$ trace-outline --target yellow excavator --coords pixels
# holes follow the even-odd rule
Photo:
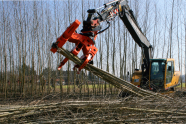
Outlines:
[[[80,70],[85,67],[87,63],[92,63],[92,60],[98,49],[94,46],[97,35],[107,30],[110,26],[110,21],[117,16],[122,20],[125,26],[128,30],[136,43],[141,47],[142,53],[142,61],[141,70],[136,69],[133,73],[131,83],[141,88],[151,90],[155,92],[163,92],[171,90],[174,91],[174,89],[179,83],[180,72],[175,71],[175,60],[171,58],[167,58],[163,59],[164,58],[153,59],[152,52],[153,48],[149,41],[148,41],[146,37],[141,30],[134,16],[133,11],[129,8],[127,0],[115,0],[105,4],[103,6],[96,9],[88,9],[88,15],[87,19],[83,21],[83,28],[80,33],[76,33],[75,29],[76,30],[80,23],[78,20],[77,20],[67,28],[67,30],[58,38],[56,43],[53,43],[51,51],[54,53],[65,44],[67,40],[76,44],[76,48],[70,52],[76,56],[82,48],[84,54],[83,58],[84,62],[81,66],[76,65]],[[107,22],[108,26],[104,29],[100,26],[101,22]],[[69,60],[67,58],[61,62],[59,69]]]
[[[124,23],[134,40],[141,48],[142,52],[143,62],[141,66],[141,70],[135,70],[132,76],[132,81],[131,83],[139,87],[152,90],[156,92],[163,92],[169,90],[174,90],[174,88],[180,84],[179,80],[180,76],[180,72],[179,71],[175,71],[175,60],[171,58],[165,58],[167,59],[159,58],[156,59],[152,57],[152,47],[146,37],[142,32],[140,29],[131,9],[128,7],[126,0],[122,1],[125,4],[120,3],[120,17],[121,19]]]
[[[169,90],[174,90],[174,89],[179,83],[180,72],[176,71],[175,70],[175,60],[171,58],[161,59],[163,58],[154,59],[152,55],[152,46],[143,33],[138,25],[138,24],[134,16],[133,11],[129,8],[127,0],[116,0],[104,5],[105,5],[105,8],[101,11],[103,12],[97,16],[96,19],[102,18],[102,19],[106,20],[106,18],[110,16],[109,13],[111,12],[115,12],[119,9],[118,14],[120,18],[123,22],[133,38],[136,43],[141,47],[143,60],[141,67],[141,70],[135,70],[132,76],[132,80],[131,83],[139,87],[152,90],[156,92],[163,92]],[[107,6],[110,5],[110,7]]]

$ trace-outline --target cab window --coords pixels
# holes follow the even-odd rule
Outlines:
[[[172,79],[174,72],[174,65],[173,61],[169,61],[168,63],[167,61],[167,67],[166,80],[166,84],[170,83]]]
[[[158,80],[156,79],[160,80],[159,79],[163,80],[164,78],[164,71],[165,67],[164,69],[165,65],[164,61],[154,61],[153,63],[152,61],[151,68],[151,78],[150,76],[151,81],[154,80]]]

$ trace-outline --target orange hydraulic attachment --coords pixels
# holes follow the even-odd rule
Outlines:
[[[56,47],[52,47],[50,51],[54,52],[53,53],[57,52],[57,48],[61,48],[67,41],[74,43],[75,43],[75,47],[70,52],[76,56],[77,56],[81,49],[83,50],[83,54],[85,54],[80,58],[84,60],[84,63],[80,66],[75,65],[74,67],[78,67],[79,69],[79,71],[84,68],[89,61],[91,61],[97,52],[98,50],[94,45],[94,43],[92,39],[87,36],[82,35],[75,32],[78,27],[80,24],[81,23],[77,20],[75,20],[66,30],[57,40],[55,44],[57,45]],[[70,59],[66,58],[61,62],[61,63],[58,68],[59,71],[63,65]],[[96,39],[97,33],[98,32],[94,32],[95,35],[94,40]]]

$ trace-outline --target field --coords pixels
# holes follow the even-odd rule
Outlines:
[[[58,94],[54,94],[48,95],[44,97],[36,99],[16,99],[18,100],[7,99],[5,102],[1,101],[0,112],[0,122],[3,123],[136,123],[140,122],[145,123],[186,123],[186,101],[184,96],[178,92],[176,92],[177,94],[173,93],[168,96],[158,97],[137,97],[132,95],[127,97],[121,98],[116,95],[99,96],[79,97],[68,97],[61,99]]]
[[[182,88],[185,88],[185,83],[183,83],[182,86]],[[178,86],[176,87],[181,88],[181,84]]]

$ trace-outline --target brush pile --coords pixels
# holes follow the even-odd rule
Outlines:
[[[59,123],[126,123],[130,122],[135,123],[139,122],[143,122],[174,123],[182,123],[186,122],[186,102],[185,97],[167,98],[162,99],[155,97],[143,97],[145,98],[137,97],[129,97],[124,98],[120,99],[93,99],[89,101],[81,100],[68,100],[63,102],[37,105],[17,107],[15,106],[1,106],[0,111],[0,123]]]

